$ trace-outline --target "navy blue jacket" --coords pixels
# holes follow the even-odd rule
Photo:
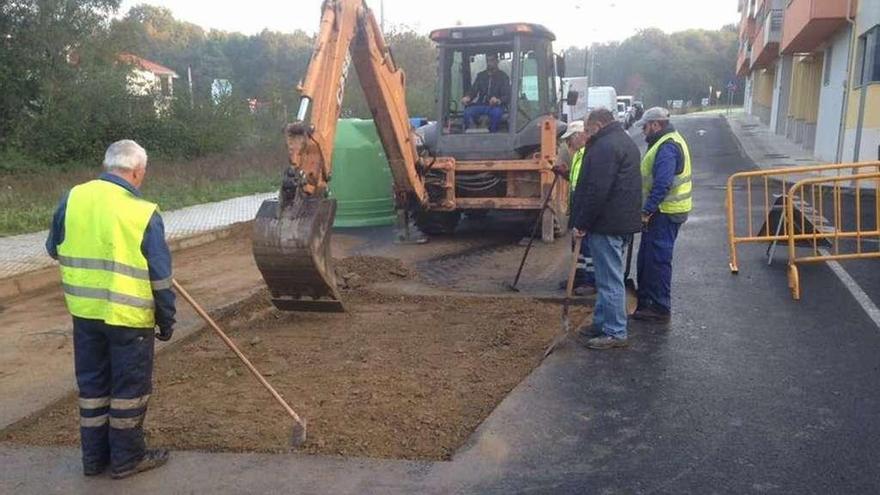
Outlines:
[[[656,155],[652,171],[653,183],[648,197],[642,209],[644,213],[649,215],[657,212],[660,205],[671,189],[675,176],[682,173],[684,169],[684,153],[678,144],[672,141],[662,144]],[[676,131],[670,123],[665,130],[647,139],[649,149],[664,136]]]
[[[172,275],[172,267],[170,251],[165,240],[164,225],[161,217],[158,212],[154,212],[145,231],[141,247],[141,251],[147,260],[151,282],[169,279]],[[163,329],[172,327],[175,322],[175,295],[173,291],[169,289],[153,290],[155,306],[155,318],[157,326]],[[69,194],[69,190],[62,198],[53,218],[52,224],[46,244],[46,249],[49,255],[55,260],[58,256],[57,247],[63,242],[65,234],[65,216]],[[122,187],[136,196],[141,197],[141,192],[124,179],[113,174],[104,173],[98,178]]]
[[[590,233],[609,235],[625,235],[638,232],[641,228],[641,193],[640,153],[638,147],[619,122],[612,122],[596,133],[592,138],[584,156],[579,177],[572,200],[571,227]]]

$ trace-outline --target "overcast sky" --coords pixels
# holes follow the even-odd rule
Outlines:
[[[466,26],[519,21],[542,23],[557,35],[557,48],[585,45],[589,43],[625,39],[641,28],[656,27],[670,33],[691,28],[717,29],[726,24],[738,22],[735,0],[536,0],[385,0],[368,0],[368,4],[379,18],[380,6],[383,2],[386,25],[404,25],[425,34],[433,29],[455,25],[459,22]],[[123,0],[120,12],[124,13],[133,5],[144,3],[168,7],[176,18],[194,23],[202,27],[253,34],[265,29],[288,32],[298,29],[313,33],[319,25],[321,0],[256,0],[225,2],[198,0]]]

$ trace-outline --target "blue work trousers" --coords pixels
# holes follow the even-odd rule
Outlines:
[[[87,470],[101,468],[109,464],[113,471],[124,471],[136,464],[143,458],[145,451],[143,424],[151,389],[154,349],[154,337],[152,329],[138,329],[108,325],[101,321],[74,317],[74,353],[76,377],[79,390],[80,428],[83,466]]]
[[[595,271],[593,259],[589,247],[589,235],[582,240],[580,251],[577,260],[577,266],[575,274],[574,287],[591,286],[595,286]],[[574,249],[575,242],[572,237],[572,249]]]
[[[639,308],[648,308],[667,313],[671,312],[671,287],[673,254],[674,246],[681,224],[672,221],[668,215],[659,212],[654,214],[646,230],[642,233],[637,261],[637,274]]]
[[[475,121],[481,116],[486,115],[489,117],[489,131],[493,133],[497,132],[505,111],[502,106],[478,105],[472,105],[465,108],[464,112],[465,128],[469,128],[475,125]]]
[[[624,277],[624,252],[629,236],[623,235],[605,235],[594,233],[589,233],[589,246],[592,254],[595,267],[595,277],[597,292],[597,299],[594,309],[592,326],[607,335],[619,339],[627,339],[627,324],[626,295]]]

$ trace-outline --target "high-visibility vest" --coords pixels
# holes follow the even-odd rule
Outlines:
[[[68,310],[73,315],[82,318],[100,320],[112,325],[136,328],[152,329],[155,325],[154,313],[155,309],[147,260],[141,251],[145,230],[157,206],[138,197],[122,187],[104,180],[94,180],[74,187],[70,192],[65,213],[64,240],[58,247],[58,260],[61,266],[62,283]]]
[[[572,195],[575,190],[579,177],[582,163],[585,152],[585,147],[582,147],[576,151],[572,158],[569,179],[570,187],[570,191]]]
[[[648,200],[653,184],[653,170],[655,159],[660,147],[664,144],[671,141],[678,144],[683,153],[684,167],[681,173],[676,175],[671,188],[659,206],[660,212],[668,214],[676,214],[687,213],[692,210],[692,177],[691,158],[688,146],[683,137],[677,132],[671,132],[660,138],[647,152],[642,160],[641,167],[643,198],[643,203]]]

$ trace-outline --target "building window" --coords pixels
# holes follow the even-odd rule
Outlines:
[[[880,82],[880,25],[872,28],[863,35],[859,37],[858,43],[859,77],[858,79],[861,85],[867,84],[875,82]]]
[[[831,82],[833,49],[833,45],[829,45],[825,50],[824,63],[824,67],[823,82],[824,86],[829,86]]]

